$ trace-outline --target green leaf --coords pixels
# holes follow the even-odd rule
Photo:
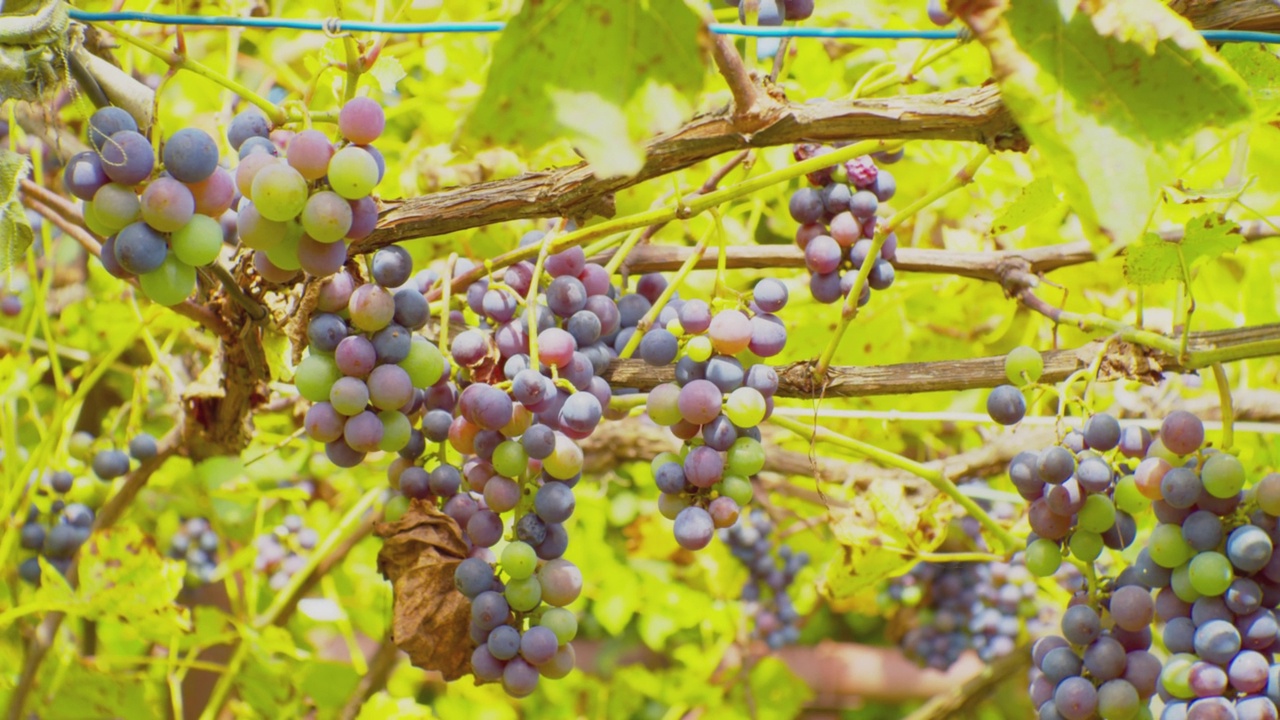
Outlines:
[[[756,717],[763,719],[780,719],[802,716],[804,706],[814,695],[809,683],[796,676],[782,660],[774,657],[764,657],[751,669],[748,679],[755,705],[758,710]]]
[[[1015,230],[1024,226],[1043,215],[1060,204],[1051,180],[1041,176],[1025,187],[1011,204],[1007,205],[992,225],[992,234],[1002,234]]]
[[[1004,101],[1050,167],[1055,182],[1084,221],[1096,243],[1129,243],[1138,239],[1162,187],[1175,177],[1181,152],[1193,135],[1206,128],[1229,128],[1250,118],[1253,108],[1246,85],[1185,20],[1156,0],[1080,4],[1040,0],[954,0],[950,6],[969,23],[990,53]]]
[[[407,74],[398,58],[382,54],[372,68],[369,73],[377,82],[383,93],[391,94],[395,92],[396,86]]]
[[[1243,240],[1238,225],[1216,213],[1206,213],[1186,222],[1183,239],[1176,241],[1167,241],[1152,233],[1148,233],[1141,242],[1129,248],[1126,253],[1125,270],[1126,276],[1131,284],[1140,286],[1160,284],[1171,280],[1186,281],[1183,270],[1183,262],[1188,271],[1200,261],[1214,259],[1225,253],[1234,251]]]
[[[567,137],[601,177],[636,174],[644,162],[641,141],[687,117],[704,79],[703,47],[707,30],[696,12],[682,0],[653,0],[619,3],[614,0],[529,0],[509,22],[497,41],[484,90],[466,123],[464,137],[484,145],[511,144],[533,149],[554,140]]]
[[[18,263],[34,240],[34,234],[18,196],[19,180],[26,178],[31,168],[26,157],[0,148],[0,272],[4,272]]]
[[[81,604],[73,613],[93,619],[127,617],[132,628],[145,638],[160,640],[190,629],[189,613],[175,602],[183,583],[184,569],[181,563],[163,557],[152,542],[136,526],[126,525],[94,534],[81,550],[78,574],[80,586],[75,590]]]
[[[1221,48],[1219,53],[1232,67],[1248,86],[1259,109],[1259,115],[1264,117],[1272,115],[1280,106],[1280,59],[1266,45],[1250,43],[1230,43]]]

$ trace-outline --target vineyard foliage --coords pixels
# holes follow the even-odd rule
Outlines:
[[[625,362],[611,368],[614,411],[585,439],[564,557],[582,571],[581,595],[566,605],[577,621],[577,670],[517,700],[499,684],[473,682],[472,601],[454,589],[454,570],[475,548],[466,528],[428,502],[409,501],[387,477],[395,451],[337,464],[308,433],[302,362],[318,352],[308,328],[322,286],[308,274],[271,282],[252,249],[229,244],[195,276],[188,301],[159,303],[93,256],[102,242],[63,183],[63,164],[88,147],[93,96],[68,75],[33,101],[0,94],[0,560],[0,700],[11,718],[849,718],[1034,717],[1026,686],[1030,642],[1055,628],[1076,587],[1061,578],[1038,579],[1005,650],[969,652],[953,667],[917,667],[910,642],[933,615],[908,599],[954,571],[947,558],[976,562],[969,578],[1025,549],[1031,526],[1007,467],[1018,452],[1049,447],[1090,415],[1109,411],[1127,425],[1185,408],[1209,423],[1208,444],[1231,447],[1252,481],[1280,467],[1277,437],[1280,201],[1277,45],[1203,40],[1204,15],[1181,16],[1157,0],[1105,3],[951,0],[963,40],[790,38],[774,56],[769,38],[716,35],[708,23],[738,24],[738,9],[694,0],[425,0],[263,3],[83,2],[77,10],[427,23],[507,20],[502,32],[352,33],[113,22],[82,25],[53,39],[0,24],[0,61],[44,62],[40,47],[109,58],[122,72],[94,71],[116,105],[154,109],[152,144],[192,127],[212,137],[231,172],[243,160],[226,140],[232,118],[260,103],[275,125],[338,137],[337,112],[355,95],[382,106],[380,228],[348,242],[347,271],[381,287],[371,254],[409,221],[422,230],[400,243],[417,271],[490,264],[497,284],[510,253],[535,229],[604,252],[650,228],[611,280],[633,290],[663,249],[684,251],[661,268],[682,297],[738,306],[766,278],[785,283],[785,349],[766,360],[783,378],[760,432],[767,458],[738,526],[695,551],[661,503],[653,459],[682,445],[616,377],[673,371]],[[824,184],[793,169],[810,154],[864,147],[897,185],[874,213],[896,233],[897,258],[873,246],[890,274],[866,304],[814,300],[792,195]],[[820,0],[798,28],[932,29],[924,1]],[[1006,428],[987,417],[990,389],[1005,384],[1003,356],[1024,345],[1048,353],[1044,380],[1024,390],[1026,419]],[[441,345],[477,323],[475,307],[444,322],[439,286],[421,288],[434,318],[413,332]],[[85,530],[65,552],[26,535],[36,522]],[[1146,542],[1101,551],[1097,574],[1114,579]],[[1256,328],[1218,355],[1200,333]],[[733,261],[679,269],[692,247]],[[822,380],[843,373],[866,392],[826,393]],[[850,126],[821,118],[816,108],[864,111]],[[899,388],[879,391],[859,369],[903,364],[877,380]],[[468,307],[466,284],[451,289],[455,311]],[[1158,525],[1151,515],[1136,515],[1140,539]]]

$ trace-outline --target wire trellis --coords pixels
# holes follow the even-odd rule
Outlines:
[[[407,34],[495,33],[505,29],[505,22],[457,22],[401,23],[330,19],[263,18],[253,17],[178,15],[132,11],[93,12],[71,9],[70,18],[83,22],[134,22],[178,26],[231,27],[317,31],[335,34],[342,32],[365,32]],[[959,30],[933,29],[886,29],[819,27],[759,27],[718,23],[709,25],[711,32],[723,35],[765,38],[810,38],[876,40],[941,40],[956,39],[960,34]],[[1280,33],[1230,30],[1205,30],[1200,33],[1209,42],[1251,42],[1280,44]]]

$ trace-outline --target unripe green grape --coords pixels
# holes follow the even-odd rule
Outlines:
[[[1172,524],[1160,524],[1153,529],[1148,540],[1149,553],[1153,561],[1162,567],[1169,568],[1175,568],[1185,563],[1192,557],[1194,551],[1186,542],[1182,535],[1180,526]]]
[[[713,351],[713,347],[709,338],[704,335],[700,335],[690,338],[685,347],[686,355],[696,362],[703,362],[708,360],[711,356]]]
[[[307,200],[299,219],[305,232],[316,241],[323,243],[330,243],[342,240],[351,228],[353,214],[350,203],[336,193],[329,191],[323,191],[314,194]]]
[[[1010,383],[1020,387],[1027,384],[1037,382],[1044,372],[1043,359],[1039,352],[1027,346],[1017,346],[1007,354],[1005,360],[1005,370],[1006,376]]]
[[[366,151],[356,146],[347,146],[340,150],[331,158],[328,169],[328,177],[331,188],[340,196],[349,200],[356,200],[368,196],[378,183],[378,170],[376,160]]]
[[[671,495],[663,493],[659,495],[657,504],[659,512],[662,516],[670,520],[674,520],[679,513],[689,506],[689,500],[682,495]]]
[[[734,441],[727,454],[727,460],[725,470],[726,474],[732,474],[747,477],[757,474],[763,469],[765,461],[765,452],[762,445],[752,438],[742,437]]]
[[[284,224],[286,229],[284,235],[269,249],[265,251],[267,257],[275,267],[287,271],[298,271],[301,267],[298,252],[299,243],[301,236],[301,231],[297,223],[289,222]]]
[[[1187,603],[1193,603],[1202,597],[1202,594],[1198,592],[1192,584],[1190,578],[1190,564],[1186,563],[1176,568],[1172,572],[1170,585],[1174,592],[1175,596]]]
[[[1032,574],[1038,577],[1048,577],[1057,572],[1062,562],[1062,553],[1057,544],[1045,538],[1039,538],[1028,545],[1025,554],[1026,567]]]
[[[1194,589],[1202,595],[1212,597],[1220,596],[1226,591],[1234,578],[1234,572],[1231,564],[1225,555],[1212,551],[1198,553],[1189,563],[1189,579]]]
[[[111,229],[111,234],[140,219],[141,215],[141,205],[138,197],[132,188],[116,183],[108,183],[97,190],[91,203],[96,222]]]
[[[680,387],[673,383],[665,383],[657,386],[649,392],[646,402],[646,412],[655,423],[664,426],[669,427],[679,422],[682,418],[678,405],[678,400],[680,393]]]
[[[1201,470],[1201,479],[1205,490],[1215,497],[1220,498],[1231,498],[1238,494],[1244,485],[1245,473],[1242,463],[1234,456],[1226,453],[1216,453],[1205,460],[1204,464]]]
[[[528,455],[519,441],[507,440],[499,444],[493,453],[492,462],[494,470],[504,477],[513,478],[519,478],[528,467]]]
[[[551,455],[542,460],[544,470],[552,477],[559,480],[568,480],[581,471],[583,463],[583,455],[581,447],[564,435],[557,433],[555,447]]]
[[[736,389],[728,396],[725,407],[725,412],[730,421],[737,427],[746,428],[755,427],[763,421],[767,409],[764,396],[756,389],[744,386]]]
[[[1116,509],[1110,498],[1103,495],[1089,495],[1085,500],[1084,504],[1078,514],[1078,527],[1096,533],[1104,533],[1115,524]]]
[[[1068,542],[1068,546],[1073,556],[1086,562],[1092,562],[1100,555],[1104,545],[1101,535],[1087,530],[1077,529],[1072,535]]]
[[[412,425],[407,416],[397,410],[385,410],[377,414],[383,426],[383,436],[378,448],[385,452],[397,452],[405,447],[409,442],[412,430]]]
[[[81,206],[82,216],[85,221],[85,225],[95,234],[105,238],[115,233],[120,229],[103,221],[99,216],[92,201],[82,201]]]
[[[578,628],[578,622],[576,616],[573,612],[563,608],[553,607],[543,612],[538,624],[551,630],[555,634],[560,645],[563,645],[575,639]]]
[[[409,355],[399,364],[409,375],[414,387],[424,389],[433,386],[443,374],[444,360],[443,356],[435,344],[420,336],[415,335],[412,339]]]
[[[1280,474],[1272,473],[1263,477],[1254,488],[1253,494],[1259,506],[1265,513],[1275,516],[1280,515]]]
[[[311,402],[320,402],[328,400],[333,385],[342,375],[334,359],[329,356],[313,353],[303,359],[296,370],[294,381],[300,395]]]
[[[194,268],[178,259],[173,253],[168,253],[163,263],[156,269],[139,277],[140,286],[147,297],[158,304],[166,306],[174,306],[189,298],[195,289],[196,273]]]
[[[535,576],[521,579],[512,579],[506,585],[505,596],[511,608],[519,612],[528,612],[534,609],[541,603],[542,595],[542,589],[539,580]]]
[[[210,264],[218,258],[223,244],[223,234],[221,223],[216,219],[203,215],[196,214],[182,227],[171,235],[171,247],[175,255],[181,260],[191,266],[202,266]]]
[[[1172,695],[1177,698],[1186,699],[1196,696],[1190,685],[1190,673],[1192,665],[1200,659],[1196,656],[1184,653],[1174,655],[1167,660],[1161,673],[1160,680],[1164,688]]]
[[[533,547],[521,541],[517,541],[508,544],[502,552],[500,562],[502,570],[510,577],[514,579],[522,579],[531,577],[536,569],[537,561],[537,555]]]
[[[752,501],[754,492],[750,480],[737,475],[729,474],[724,477],[719,485],[722,494],[732,499],[741,507],[745,507]]]
[[[1125,475],[1117,481],[1114,492],[1114,500],[1117,507],[1130,515],[1138,516],[1146,512],[1151,506],[1152,501],[1142,494],[1133,475]]]
[[[308,191],[306,179],[294,168],[284,162],[277,162],[262,168],[254,177],[250,196],[252,201],[260,214],[267,219],[281,222],[296,219],[308,201]]]

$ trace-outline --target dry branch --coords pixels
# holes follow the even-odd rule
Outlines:
[[[994,387],[1007,382],[1003,355],[980,358],[874,366],[831,367],[828,371],[825,387],[814,383],[808,362],[776,367],[779,377],[778,397],[854,397],[903,394]],[[1274,355],[1274,348],[1256,343],[1280,340],[1280,323],[1231,330],[1193,333],[1188,347],[1191,352],[1237,348],[1241,351],[1234,360]],[[1153,371],[1182,372],[1194,369],[1175,357],[1153,352],[1144,355],[1143,349],[1123,343],[1112,342],[1102,366],[1118,376],[1149,380]],[[660,384],[674,381],[674,367],[654,367],[637,360],[615,360],[603,376],[612,386],[648,390]],[[1040,382],[1058,382],[1094,363],[1105,342],[1098,340],[1074,349],[1042,352],[1045,369]]]
[[[761,116],[759,130],[749,134],[740,133],[730,113],[701,116],[678,130],[655,138],[646,147],[647,160],[640,172],[633,177],[598,179],[586,163],[417,197],[394,204],[383,214],[375,233],[351,246],[353,255],[411,238],[434,236],[515,219],[563,216],[612,215],[612,193],[685,168],[728,152],[807,141],[820,142],[866,138],[886,139],[935,139],[976,142],[999,149],[1022,148],[1026,144],[993,85],[940,93],[895,97],[780,105]]]
[[[1231,2],[1223,2],[1219,0],[1172,0],[1169,4],[1170,8],[1185,17],[1198,29],[1228,29],[1262,31],[1272,31],[1280,29],[1280,6],[1273,0],[1235,0]]]

